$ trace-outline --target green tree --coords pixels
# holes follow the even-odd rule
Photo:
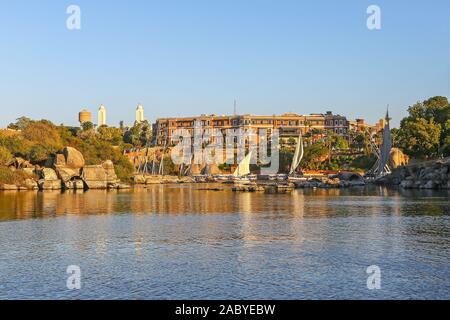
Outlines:
[[[325,160],[329,159],[330,155],[330,151],[328,146],[323,142],[318,142],[320,143],[315,143],[305,148],[304,157],[303,161],[302,168],[316,170],[321,169]]]
[[[450,155],[448,136],[450,132],[448,123],[450,116],[450,105],[446,97],[436,96],[422,102],[419,102],[408,108],[409,116],[401,121],[399,132],[393,131],[395,144],[402,148],[405,153],[413,157],[428,158],[442,155],[446,156]]]
[[[82,122],[82,127],[83,131],[89,131],[95,128],[94,127],[94,126],[92,122],[88,121],[83,123]]]
[[[34,162],[40,162],[44,161],[50,157],[48,156],[55,154],[63,148],[63,142],[61,138],[60,133],[57,127],[50,122],[46,120],[41,120],[39,121],[32,121],[22,132],[24,138],[30,142],[32,146],[26,156],[27,159]]]
[[[21,117],[17,119],[15,123],[12,123],[8,125],[9,130],[10,129],[17,130],[24,130],[29,124],[33,122],[32,120],[26,117]]]
[[[98,133],[99,139],[103,140],[104,141],[109,142],[114,146],[119,146],[120,144],[123,140],[123,135],[121,129],[112,127],[103,126],[99,128],[98,129]]]
[[[440,143],[441,127],[439,124],[435,123],[433,119],[429,120],[422,118],[413,119],[411,118],[407,118],[402,120],[400,128],[397,135],[397,145],[409,156],[420,158],[429,158],[437,156]]]

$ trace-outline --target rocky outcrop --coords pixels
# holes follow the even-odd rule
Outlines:
[[[429,161],[410,165],[397,168],[389,175],[378,180],[378,183],[390,185],[398,185],[402,188],[407,189],[450,189],[450,157],[443,160]]]
[[[38,184],[39,190],[61,190],[62,187],[61,180],[42,180],[44,179],[40,180],[39,179]]]
[[[113,162],[109,160],[108,160],[102,163],[103,170],[104,168],[106,175],[106,177],[107,181],[111,183],[117,183],[118,181],[117,175],[116,175]]]
[[[26,179],[23,186],[24,187],[28,190],[36,190],[40,187],[38,187],[38,183],[33,179],[29,178],[30,179]]]
[[[47,190],[74,189],[78,190],[89,189],[107,189],[111,188],[124,189],[130,188],[129,185],[121,183],[116,174],[113,162],[108,160],[99,165],[85,165],[85,161],[83,155],[77,149],[70,147],[65,147],[62,153],[58,154],[47,160],[44,168],[31,166],[27,161],[17,157],[10,169],[17,172],[21,172],[25,173],[26,180],[14,185],[8,184],[0,184],[0,190]]]
[[[332,179],[328,179],[331,180],[335,180],[333,181],[328,181],[328,183],[334,184],[334,182],[340,183],[341,182],[348,183],[348,185],[353,186],[361,186],[365,185],[365,183],[364,179],[359,173],[351,172],[341,172]]]
[[[17,190],[20,188],[16,185],[6,184],[0,184],[0,190],[5,191],[12,191]]]
[[[342,175],[341,177],[335,176],[328,178],[324,178],[320,179],[318,178],[314,178],[302,181],[294,181],[296,188],[324,188],[328,189],[337,188],[345,188],[359,186],[364,186],[365,184],[364,179],[355,178],[351,178],[355,176],[350,175],[346,176],[347,175]]]
[[[70,147],[65,147],[62,154],[57,154],[54,160],[54,164],[55,170],[59,178],[61,179],[64,189],[84,189],[84,185],[81,180],[81,170],[85,165],[85,161],[83,155],[79,151],[74,148]],[[82,183],[83,187],[80,187]]]
[[[41,171],[41,177],[42,179],[50,181],[51,180],[58,180],[58,175],[57,177],[56,171],[50,168],[43,168]]]
[[[107,177],[106,173],[104,169],[101,165],[88,165],[90,166],[85,166],[82,170],[82,178],[85,183],[89,189],[107,189],[108,185],[107,181]]]
[[[81,177],[86,185],[88,189],[100,189],[117,188],[119,181],[115,172],[113,163],[110,161],[106,161],[100,165],[92,165],[83,167]]]
[[[398,167],[407,165],[409,161],[409,157],[400,150],[401,149],[396,148],[392,148],[390,154],[390,162],[391,168],[398,168]]]
[[[60,190],[62,187],[62,182],[58,177],[56,171],[50,168],[42,168],[40,172],[40,178],[41,178],[38,182],[38,186],[40,190]]]
[[[34,166],[28,161],[24,159],[19,157],[15,157],[12,162],[11,164],[14,168],[19,169],[30,168],[34,168]]]
[[[63,182],[63,188],[67,190],[84,190],[84,182],[81,180],[69,180],[71,181]]]
[[[232,191],[237,192],[263,192],[265,191],[265,187],[264,186],[260,186],[255,183],[251,183],[253,184],[247,184],[237,185],[233,187],[232,186]]]
[[[72,169],[72,168],[56,166],[56,171],[60,179],[65,183],[76,178],[82,179],[81,178],[80,169]]]
[[[193,178],[186,176],[184,177],[170,176],[148,175],[140,174],[136,174],[134,177],[134,183],[140,185],[166,184],[172,184],[189,183],[193,183],[195,182]]]

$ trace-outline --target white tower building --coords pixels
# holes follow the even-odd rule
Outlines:
[[[98,127],[100,127],[104,125],[106,125],[106,110],[104,106],[102,105],[101,105],[98,111]]]
[[[136,109],[136,122],[139,123],[144,121],[145,119],[144,114],[144,110],[143,106],[139,104]]]

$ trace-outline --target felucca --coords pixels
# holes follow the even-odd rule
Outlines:
[[[303,137],[302,134],[301,129],[300,131],[295,152],[291,165],[291,167],[288,178],[289,181],[299,181],[306,180],[301,173],[299,175],[297,172],[304,155]]]
[[[252,156],[252,151],[250,151],[245,158],[241,161],[233,174],[233,180],[236,182],[249,182],[251,181],[247,178],[250,174],[250,164]]]

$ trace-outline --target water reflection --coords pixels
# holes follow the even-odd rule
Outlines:
[[[450,291],[448,260],[450,253],[449,192],[391,190],[377,187],[327,190],[297,190],[291,194],[233,193],[227,186],[225,191],[206,191],[202,185],[156,185],[127,191],[51,192],[0,192],[0,298],[26,298],[219,299],[282,299],[429,298],[448,298]],[[72,264],[80,265],[87,278],[82,291],[76,292],[65,290],[66,268]],[[370,293],[366,287],[366,267],[373,264],[381,265],[383,272],[383,291]]]
[[[0,192],[0,220],[8,220],[49,217],[68,215],[97,215],[131,213],[136,215],[159,214],[228,214],[239,213],[244,214],[243,219],[252,219],[247,214],[274,212],[279,216],[286,216],[299,218],[308,217],[355,216],[377,216],[381,214],[398,215],[440,215],[449,213],[449,191],[409,190],[395,190],[379,187],[344,189],[297,190],[291,194],[279,195],[256,193],[234,193],[227,187],[222,191],[204,190],[201,185],[187,186],[172,186],[156,185],[145,188],[140,188],[124,191],[90,191],[86,192],[72,191],[62,193],[54,191],[38,192]],[[267,219],[276,219],[277,216],[269,215]]]

